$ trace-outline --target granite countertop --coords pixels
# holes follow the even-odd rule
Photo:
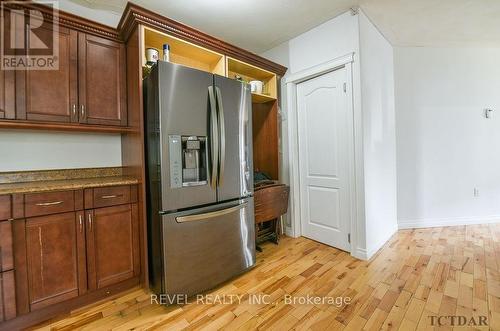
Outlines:
[[[97,187],[120,185],[133,185],[139,182],[137,178],[123,175],[121,168],[94,168],[90,169],[77,169],[61,170],[35,171],[0,173],[0,194],[13,194],[43,192],[81,189]]]

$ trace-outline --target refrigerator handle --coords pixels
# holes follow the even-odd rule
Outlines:
[[[210,212],[201,214],[197,214],[184,216],[176,217],[176,222],[179,223],[198,221],[204,221],[212,219],[216,219],[224,215],[235,212],[242,209],[247,207],[249,203],[245,202],[244,203],[224,209]]]
[[[213,189],[216,189],[217,185],[218,172],[219,142],[218,122],[216,104],[216,99],[213,86],[209,86],[208,89],[209,94],[210,114],[210,152],[211,164],[209,168],[210,170],[210,184]]]
[[[220,186],[223,182],[225,163],[225,156],[226,152],[225,143],[225,128],[224,113],[222,99],[222,95],[219,87],[215,87],[216,89],[216,96],[218,107],[219,113],[219,119],[218,117],[220,132],[220,156],[219,175],[219,179],[218,183]]]

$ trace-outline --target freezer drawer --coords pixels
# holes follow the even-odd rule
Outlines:
[[[253,197],[234,202],[203,208],[188,212],[164,215],[162,220],[164,259],[164,292],[170,295],[186,295],[190,296],[210,289],[225,281],[241,273],[255,264],[255,238]]]

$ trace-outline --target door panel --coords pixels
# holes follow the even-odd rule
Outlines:
[[[13,246],[12,227],[12,223],[11,219],[6,221],[0,221],[0,272],[5,271],[11,270],[14,266],[13,255]]]
[[[14,77],[16,72],[12,70],[0,70],[0,119],[15,119],[15,82]]]
[[[339,190],[334,188],[326,188],[309,186],[308,189],[309,215],[310,219],[310,223],[327,228],[327,229],[340,230],[340,216]]]
[[[171,294],[192,295],[210,289],[247,269],[255,264],[255,238],[253,198],[249,198],[235,203],[229,203],[178,214],[165,215],[162,220],[165,277],[164,282],[166,287],[165,292]]]
[[[79,268],[79,262],[85,256],[85,252],[78,244],[84,234],[74,212],[26,219],[26,228],[27,256],[30,305],[31,310],[35,310],[78,296],[80,291],[79,274],[83,272]]]
[[[5,272],[0,272],[0,323],[11,319],[15,318],[17,314],[16,309],[15,283],[14,271],[12,270]]]
[[[161,61],[158,65],[158,87],[152,86],[151,94],[148,89],[148,102],[155,98],[159,99],[159,109],[160,145],[161,151],[160,155],[161,161],[161,180],[162,210],[167,211],[207,204],[216,203],[216,190],[210,186],[210,176],[207,184],[196,186],[187,186],[176,188],[171,188],[170,167],[170,152],[169,135],[208,137],[207,150],[210,150],[210,142],[209,126],[210,120],[209,87],[213,85],[213,75],[205,72]],[[149,109],[155,111],[155,106],[148,106]],[[154,93],[160,93],[156,97]],[[154,91],[155,87],[158,91]]]
[[[77,101],[77,32],[63,27],[59,27],[59,66],[58,70],[34,70],[20,71],[16,73],[20,79],[21,82],[25,76],[25,105],[18,105],[18,108],[25,109],[24,116],[20,114],[21,119],[44,121],[69,122],[78,122],[78,115],[76,111]],[[45,23],[48,25],[37,29],[38,33],[53,34],[51,24]],[[18,98],[20,101],[24,98]]]
[[[15,75],[16,71],[12,70],[0,70],[0,119],[13,119],[16,117],[15,110]],[[5,36],[3,42],[6,43],[10,43],[10,37],[14,37],[17,31],[13,31],[9,28],[11,27],[10,16],[14,14],[9,11],[4,7],[1,14],[2,15],[0,19]]]
[[[126,97],[125,49],[123,44],[83,33],[79,33],[78,37],[79,41],[79,72],[80,123],[127,126]]]
[[[218,197],[219,201],[223,201],[237,198],[247,196],[253,192],[252,118],[252,112],[251,95],[248,86],[237,81],[223,77],[215,76],[215,82],[216,86],[219,90],[218,98],[219,112],[223,111],[224,129],[225,137],[221,137],[223,146],[221,148],[221,171],[218,192]]]
[[[348,240],[351,212],[349,169],[349,145],[352,140],[352,132],[349,128],[352,124],[346,97],[343,87],[345,80],[345,68],[309,80],[297,86],[297,100],[299,116],[299,149],[301,200],[301,220],[302,234],[307,237],[338,248],[349,251],[350,247]]]
[[[138,223],[137,204],[128,204],[117,206],[97,209],[87,212],[87,228],[88,270],[89,285],[90,289],[97,289],[120,282],[138,275],[140,267],[139,262]]]

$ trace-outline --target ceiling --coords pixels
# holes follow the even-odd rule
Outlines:
[[[361,0],[361,7],[366,14],[391,43],[396,46],[435,46],[439,47],[452,46],[467,46],[500,47],[500,0]]]
[[[132,0],[137,4],[208,33],[221,39],[256,53],[260,53],[296,36],[356,6],[360,6],[371,20],[394,46],[481,46],[500,47],[500,0],[251,0]],[[60,0],[61,9],[85,16],[74,3],[88,8],[89,18],[116,26],[127,1],[123,0]]]

